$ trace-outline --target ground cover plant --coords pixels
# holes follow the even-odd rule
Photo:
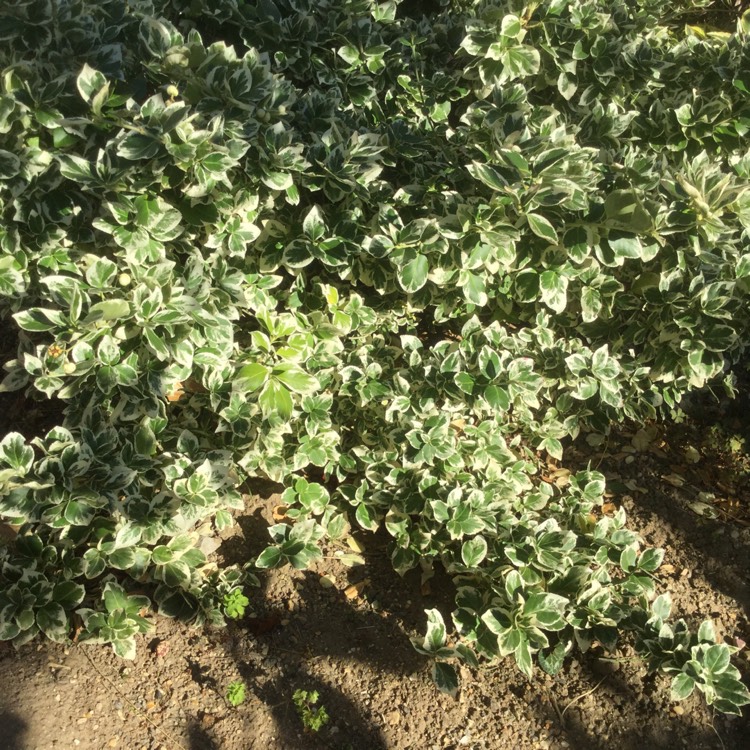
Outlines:
[[[561,466],[566,441],[585,433],[594,441],[615,421],[652,419],[674,408],[684,393],[721,379],[748,347],[750,187],[750,16],[735,13],[727,30],[699,24],[695,2],[572,0],[432,4],[363,0],[193,0],[12,0],[0,15],[0,294],[5,321],[18,335],[17,355],[6,363],[1,389],[60,403],[60,424],[31,440],[14,431],[0,442],[0,513],[14,538],[0,549],[0,638],[22,644],[38,635],[110,643],[118,654],[131,657],[150,610],[214,625],[244,612],[254,568],[314,563],[326,541],[344,539],[351,529],[388,529],[396,571],[441,564],[457,583],[453,612],[428,611],[426,637],[415,646],[434,658],[434,678],[447,692],[457,690],[455,663],[509,656],[531,677],[534,657],[549,672],[559,671],[568,652],[632,635],[651,668],[672,673],[675,699],[699,690],[721,711],[737,713],[750,697],[730,659],[734,649],[706,622],[696,629],[670,619],[670,597],[653,583],[663,556],[627,528],[624,511],[603,508],[604,477],[593,469],[568,476]],[[206,557],[201,540],[231,523],[247,482],[260,476],[285,484],[285,515],[270,530],[270,546],[244,569],[218,570]]]

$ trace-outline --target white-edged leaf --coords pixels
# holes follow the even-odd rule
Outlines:
[[[542,215],[531,212],[526,214],[526,218],[530,228],[533,233],[552,244],[557,244],[559,240],[556,230],[549,220]]]
[[[406,264],[399,272],[399,282],[404,290],[410,293],[414,293],[420,289],[426,284],[429,271],[429,264],[427,258],[423,255],[419,254],[411,261]]]

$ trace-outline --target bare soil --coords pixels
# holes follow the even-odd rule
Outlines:
[[[197,630],[178,622],[155,617],[153,632],[142,639],[135,662],[120,661],[109,648],[34,642],[17,651],[0,642],[0,748],[7,750],[176,750],[394,750],[570,748],[576,750],[678,748],[730,750],[748,747],[748,716],[729,718],[714,713],[698,695],[676,705],[669,698],[669,679],[648,674],[626,644],[614,655],[595,649],[568,662],[562,674],[552,679],[540,671],[531,683],[508,661],[462,674],[462,688],[455,700],[436,691],[431,681],[428,662],[413,650],[409,639],[423,633],[424,609],[437,606],[448,616],[452,597],[451,582],[438,576],[423,588],[418,571],[400,579],[390,567],[385,536],[362,536],[366,565],[347,569],[331,554],[310,571],[276,570],[262,575],[260,588],[252,590],[249,615],[221,630]],[[747,400],[721,406],[707,398],[694,403],[692,416],[682,424],[619,432],[596,449],[582,443],[567,451],[565,466],[573,470],[590,464],[605,472],[611,484],[613,505],[624,504],[633,526],[651,544],[667,548],[660,584],[673,593],[674,611],[696,626],[705,615],[714,618],[720,635],[734,643],[750,642],[750,497],[744,421]],[[266,529],[279,498],[272,487],[260,487],[216,552],[219,562],[241,562],[253,558],[266,546]],[[305,732],[291,698],[296,689],[317,690],[331,720],[318,734]],[[227,686],[237,680],[246,684],[246,701],[234,708],[225,700]],[[735,661],[746,675],[750,662],[746,648]]]

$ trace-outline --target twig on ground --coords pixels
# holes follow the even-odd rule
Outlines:
[[[714,722],[715,718],[711,721],[709,725],[715,734],[721,746],[722,750],[726,750],[725,747],[724,743],[719,733],[714,724]]]
[[[580,700],[590,695],[596,691],[602,683],[606,680],[609,675],[605,675],[594,687],[587,691],[577,696],[570,701],[562,711],[561,718],[564,716],[568,709],[574,704]]]

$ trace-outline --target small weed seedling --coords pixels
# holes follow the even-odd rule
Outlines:
[[[236,681],[229,684],[227,689],[226,696],[227,701],[234,707],[236,707],[243,703],[245,699],[245,684],[241,681]]]
[[[316,691],[309,691],[298,689],[293,695],[293,701],[296,707],[301,720],[306,731],[317,733],[324,726],[329,722],[330,718],[324,706],[316,707],[319,699],[319,693]]]
[[[244,595],[240,589],[233,589],[230,593],[225,595],[223,599],[223,605],[226,616],[232,619],[241,619],[245,614],[246,608],[249,604],[249,599]]]

